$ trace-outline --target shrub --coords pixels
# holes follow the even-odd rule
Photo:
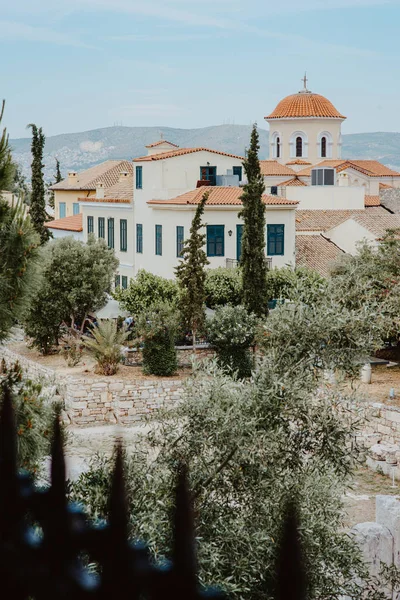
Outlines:
[[[114,375],[118,370],[122,358],[121,347],[128,334],[125,330],[118,330],[116,322],[109,320],[97,323],[99,324],[93,326],[92,332],[93,338],[86,336],[83,337],[84,344],[89,353],[95,358],[97,364],[96,371],[100,374],[108,376]]]
[[[225,306],[217,309],[215,315],[207,321],[207,336],[210,342],[216,349],[218,362],[223,369],[230,373],[236,373],[239,378],[247,377],[251,375],[252,365],[252,360],[250,352],[250,347],[254,340],[257,318],[253,315],[248,313],[246,309],[242,306]]]
[[[135,278],[130,280],[129,286],[126,290],[119,288],[114,294],[120,303],[122,307],[132,315],[138,316],[145,311],[149,310],[152,305],[162,302],[163,303],[176,304],[179,296],[179,288],[176,282],[151,273],[144,270],[139,270]]]
[[[228,304],[237,305],[241,304],[242,290],[242,279],[240,269],[231,269],[220,267],[215,269],[211,269],[207,271],[205,284],[206,294],[206,305],[212,309],[219,306]]]
[[[175,346],[175,337],[177,329],[177,315],[175,310],[166,304],[163,303],[158,305],[154,305],[150,310],[140,314],[137,325],[137,330],[143,343],[143,372],[146,374],[152,374],[160,376],[171,376],[177,371],[177,356]]]
[[[80,362],[82,358],[83,350],[83,346],[81,337],[70,334],[64,336],[62,341],[64,345],[61,350],[61,354],[66,361],[68,367],[73,367],[77,366]]]
[[[311,304],[318,301],[325,282],[324,278],[314,271],[305,267],[300,267],[293,269],[289,267],[277,268],[272,269],[267,272],[267,286],[269,299],[279,299],[294,300],[298,299]]]

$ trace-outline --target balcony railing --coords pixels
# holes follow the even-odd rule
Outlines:
[[[226,268],[235,268],[239,266],[239,261],[235,259],[227,258],[226,259]],[[267,267],[268,270],[272,269],[272,259],[271,257],[267,257],[266,259]]]

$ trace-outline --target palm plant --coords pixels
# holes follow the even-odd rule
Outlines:
[[[117,372],[122,358],[121,346],[130,333],[125,330],[118,330],[116,321],[106,320],[95,325],[92,331],[93,338],[84,335],[83,340],[85,347],[89,353],[93,356],[97,363],[96,372],[100,374],[108,376],[113,375]]]

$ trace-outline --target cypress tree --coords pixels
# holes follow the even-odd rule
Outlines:
[[[40,237],[42,245],[51,237],[50,231],[43,226],[48,217],[46,212],[45,193],[45,188],[43,176],[43,152],[45,141],[45,137],[43,133],[42,128],[38,128],[34,123],[27,126],[32,129],[32,140],[31,149],[32,155],[31,174],[31,182],[32,188],[30,208],[30,216],[34,227]]]
[[[243,303],[249,312],[262,316],[268,314],[267,276],[267,263],[265,255],[265,229],[266,225],[265,216],[265,208],[262,198],[265,188],[258,157],[259,145],[259,138],[256,124],[254,124],[252,131],[249,151],[246,159],[243,164],[247,179],[242,196],[243,208],[239,214],[244,222],[242,241],[241,263],[243,282]]]
[[[15,172],[15,166],[12,159],[11,149],[9,145],[9,137],[6,128],[4,128],[0,140],[0,190],[8,190],[12,185]],[[3,100],[0,112],[0,124],[3,117],[5,105],[5,100]]]
[[[191,328],[193,336],[193,347],[195,346],[196,340],[196,333],[203,324],[205,315],[204,308],[206,296],[205,283],[206,274],[205,267],[209,263],[206,253],[203,248],[206,239],[206,235],[200,231],[203,226],[202,218],[209,193],[205,191],[200,202],[197,207],[191,226],[189,239],[185,241],[182,253],[183,260],[175,269],[177,279],[182,291],[180,305],[182,314],[186,324]]]
[[[54,183],[53,185],[62,181],[62,177],[60,167],[60,162],[57,157],[56,159],[55,157],[56,165],[56,171],[54,177]],[[50,190],[49,197],[49,203],[50,207],[54,209],[55,207],[55,195],[53,190]]]

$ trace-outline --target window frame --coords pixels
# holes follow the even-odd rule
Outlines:
[[[59,202],[59,218],[61,219],[66,217],[66,202]],[[64,215],[61,214],[62,210],[61,209],[63,208]]]
[[[118,273],[118,275],[115,275],[115,280],[114,285],[115,289],[121,287],[121,277]]]
[[[127,219],[120,219],[120,251],[123,252],[127,252],[128,239],[127,238]]]
[[[298,135],[295,140],[295,154],[296,158],[302,158],[303,156],[303,140],[302,136]]]
[[[73,204],[73,216],[74,216],[80,213],[80,204],[75,202]]]
[[[137,165],[135,171],[135,185],[136,189],[143,189],[143,168],[141,165]]]
[[[113,217],[109,217],[107,220],[107,240],[108,246],[110,249],[114,249],[115,245],[115,225],[114,221],[115,221]]]
[[[234,167],[233,165],[233,175],[239,175],[239,184],[242,180],[243,174],[243,168],[244,167],[235,165]],[[240,172],[235,173],[235,170]]]
[[[322,136],[321,139],[321,158],[327,158],[327,140],[326,136]]]
[[[267,256],[284,256],[285,250],[285,224],[267,224]],[[276,248],[278,244],[281,244],[281,247]],[[271,245],[274,245],[273,249],[271,249]],[[281,228],[281,231],[278,231],[278,228]]]
[[[87,216],[87,231],[88,235],[93,234],[94,232],[94,217],[92,216]]]
[[[160,224],[156,224],[155,227],[155,255],[158,256],[162,256],[162,225]]]
[[[206,234],[206,248],[208,257],[225,257],[225,225],[221,224],[216,224],[214,225],[207,225]],[[220,242],[222,245],[222,252],[217,252],[218,249],[217,246]],[[214,249],[210,250],[211,243],[214,245]],[[219,235],[215,232],[219,229],[221,233]],[[214,231],[213,236],[212,233],[213,229]],[[221,241],[219,242],[219,238]]]
[[[122,275],[121,278],[121,288],[123,289],[127,289],[128,287],[128,277],[124,275]]]
[[[138,253],[142,254],[143,252],[143,225],[141,224],[136,224],[136,253]],[[139,232],[140,230],[140,234],[139,236]]]
[[[105,217],[98,217],[98,238],[103,239],[105,239]]]
[[[184,245],[184,226],[177,225],[176,228],[176,254],[178,258],[182,258],[182,254]]]

